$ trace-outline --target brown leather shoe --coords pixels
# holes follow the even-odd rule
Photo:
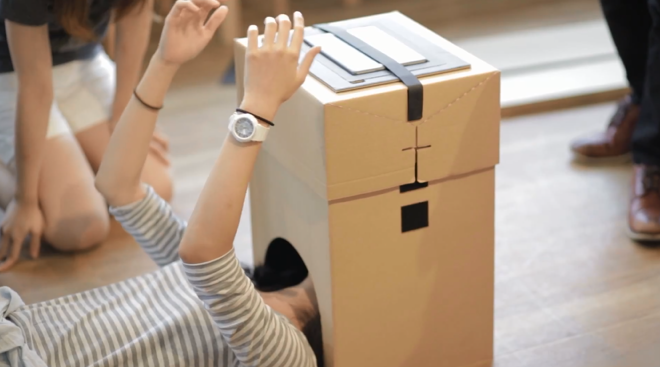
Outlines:
[[[639,105],[633,103],[631,97],[628,96],[620,101],[616,112],[611,119],[607,128],[604,132],[588,137],[575,140],[571,145],[571,149],[575,156],[576,161],[583,163],[605,163],[626,162],[630,161],[631,140],[634,128],[639,117],[639,113],[640,109]]]
[[[634,170],[632,194],[629,216],[629,234],[632,239],[643,241],[660,241],[660,166],[655,166],[635,165]]]

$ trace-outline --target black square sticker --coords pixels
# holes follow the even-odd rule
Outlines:
[[[403,233],[414,230],[422,228],[428,227],[429,223],[428,216],[428,202],[423,202],[401,207],[401,224]]]

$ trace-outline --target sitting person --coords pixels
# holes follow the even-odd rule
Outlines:
[[[109,203],[114,216],[162,269],[150,274],[105,287],[29,306],[21,305],[20,298],[7,287],[0,288],[0,332],[9,336],[0,342],[0,365],[58,366],[250,366],[312,367],[323,364],[320,334],[320,318],[313,291],[313,285],[301,260],[288,262],[299,264],[285,273],[288,284],[264,283],[262,278],[284,273],[271,263],[273,258],[287,257],[292,249],[283,239],[273,240],[266,264],[255,271],[255,285],[265,284],[268,292],[259,292],[240,266],[232,248],[248,184],[261,143],[256,141],[246,142],[233,135],[227,137],[188,225],[174,215],[168,203],[140,179],[159,111],[170,83],[179,65],[193,58],[205,47],[228,11],[215,0],[178,1],[166,19],[159,48],[116,127],[96,179],[96,185]],[[304,31],[303,16],[296,12],[294,19],[294,31],[289,45],[291,22],[287,16],[266,19],[263,46],[258,46],[258,30],[256,26],[249,27],[245,91],[241,109],[271,121],[277,110],[302,84],[319,49],[314,47],[298,65]],[[266,124],[256,128],[257,119],[245,113],[241,117],[254,122],[251,126],[241,125],[241,130],[267,129]]]

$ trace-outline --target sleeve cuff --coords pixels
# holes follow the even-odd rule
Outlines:
[[[232,249],[225,254],[215,259],[206,262],[193,264],[186,263],[182,261],[185,268],[194,271],[211,267],[219,266],[220,267],[225,267],[234,259],[238,264],[238,261],[235,256],[235,251],[232,246]]]
[[[30,26],[41,26],[48,23],[48,15],[45,2],[42,4],[36,4],[21,0],[5,1],[0,1],[0,18],[23,25]]]
[[[141,199],[132,203],[121,206],[115,207],[109,206],[109,212],[114,216],[123,216],[128,214],[132,212],[146,204],[154,199],[155,193],[154,189],[150,185],[144,184],[145,190],[146,191],[145,196]]]

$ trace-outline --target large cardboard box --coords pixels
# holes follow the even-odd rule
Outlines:
[[[332,57],[319,56],[303,86],[280,110],[258,160],[250,188],[255,262],[261,262],[269,242],[278,236],[291,241],[306,262],[314,281],[321,312],[327,366],[341,367],[455,367],[489,365],[493,353],[494,245],[494,168],[499,161],[500,77],[498,70],[397,12],[333,23],[344,30],[375,25],[425,55],[429,61],[411,67],[423,85],[423,110],[421,119],[409,122],[408,88],[385,70],[356,76],[334,65]],[[236,40],[238,92],[241,97],[246,39]],[[306,37],[323,31],[311,27],[306,30]]]

